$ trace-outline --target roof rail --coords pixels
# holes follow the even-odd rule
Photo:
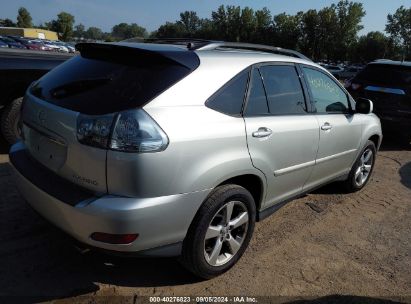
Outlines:
[[[258,44],[245,43],[235,42],[215,42],[215,41],[195,49],[198,50],[222,50],[226,49],[241,50],[246,50],[270,53],[288,56],[304,59],[309,61],[313,61],[299,52],[293,50],[270,46]]]
[[[200,48],[211,43],[213,43],[217,41],[203,39],[191,38],[147,38],[142,42],[149,43],[170,44],[182,45],[186,46],[189,50],[195,50]]]
[[[309,61],[313,61],[299,52],[293,50],[276,47],[265,45],[248,43],[234,42],[228,42],[212,40],[192,38],[137,38],[133,38],[122,41],[125,42],[143,42],[148,43],[171,44],[182,45],[186,46],[190,50],[231,50],[245,50],[262,52],[283,55],[298,58],[304,59]]]

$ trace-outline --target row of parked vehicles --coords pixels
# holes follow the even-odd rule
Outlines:
[[[326,69],[336,78],[340,80],[350,79],[360,72],[365,66],[366,65],[358,64],[347,65],[343,64],[330,64],[320,63],[320,65]]]
[[[32,50],[47,51],[67,53],[75,53],[75,46],[65,42],[59,41],[54,41],[43,39],[34,39],[23,37],[9,35],[7,36],[0,36],[0,48],[26,49]]]

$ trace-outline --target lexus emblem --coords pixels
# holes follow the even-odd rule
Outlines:
[[[40,124],[44,125],[46,121],[46,114],[44,110],[40,110],[38,113],[38,119],[40,123]]]

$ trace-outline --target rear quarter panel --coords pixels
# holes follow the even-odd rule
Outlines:
[[[172,107],[151,107],[145,110],[162,127],[169,139],[169,144],[165,151],[154,153],[144,153],[140,154],[109,151],[107,157],[107,176],[109,193],[137,197],[152,197],[199,191],[212,188],[229,178],[245,174],[256,174],[265,182],[264,175],[252,166],[251,160],[248,151],[243,117],[233,117],[219,113],[204,106],[174,106]]]

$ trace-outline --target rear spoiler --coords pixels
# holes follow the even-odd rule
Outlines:
[[[181,47],[175,46],[166,46],[142,43],[133,43],[121,42],[119,43],[80,43],[76,44],[76,48],[80,53],[82,57],[93,59],[98,59],[134,65],[144,65],[155,64],[159,65],[164,64],[175,64],[183,66],[191,70],[196,69],[200,63],[198,56],[193,52]]]

